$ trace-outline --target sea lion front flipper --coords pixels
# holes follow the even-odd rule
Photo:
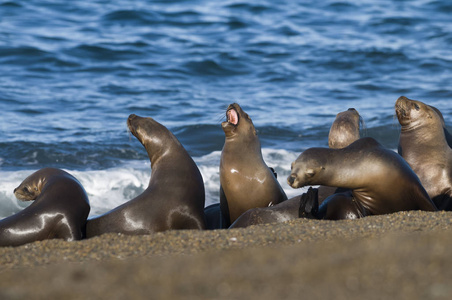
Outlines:
[[[231,225],[228,203],[223,189],[221,185],[220,186],[220,207],[221,219],[222,225],[221,223],[221,228],[229,228]]]
[[[306,193],[302,194],[300,202],[299,213],[299,217],[302,218],[314,219],[318,219],[319,204],[318,203],[318,189],[313,189],[311,186]]]

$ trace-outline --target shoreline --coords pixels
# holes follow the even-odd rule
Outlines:
[[[27,297],[32,299],[53,298],[79,299],[88,297],[107,299],[137,298],[240,299],[258,296],[264,299],[276,298],[297,299],[301,298],[370,299],[392,298],[405,299],[445,299],[452,295],[452,288],[448,281],[452,273],[452,212],[431,212],[411,211],[354,220],[332,221],[299,219],[279,224],[258,225],[239,229],[206,231],[180,230],[141,236],[129,236],[109,234],[81,241],[67,242],[60,240],[48,240],[15,247],[0,248],[0,298],[5,299],[18,299]]]

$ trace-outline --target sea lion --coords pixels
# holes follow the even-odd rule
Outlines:
[[[252,225],[272,223],[278,223],[302,217],[307,218],[312,217],[305,214],[299,214],[299,209],[305,209],[306,202],[302,201],[303,197],[313,202],[309,204],[317,206],[333,194],[338,193],[346,193],[347,189],[325,186],[321,186],[317,189],[309,190],[307,193],[293,197],[279,204],[273,206],[262,208],[252,208],[241,215],[229,228],[246,227]],[[353,108],[349,108],[348,110],[338,113],[329,131],[328,142],[330,148],[343,148],[360,138],[360,125],[363,121],[357,110]],[[333,205],[331,205],[329,210],[324,212],[327,206],[322,207],[321,213],[332,218],[340,218],[336,215],[347,216],[352,216],[353,214],[347,211],[347,205],[340,211],[332,212]],[[312,207],[309,214],[313,214]],[[317,218],[317,211],[314,216]]]
[[[228,222],[227,227],[233,222],[242,214],[249,209],[259,207],[266,207],[270,205],[275,205],[287,199],[286,195],[270,168],[265,163],[262,156],[260,142],[251,118],[242,109],[237,103],[230,104],[226,111],[227,121],[222,123],[222,128],[225,134],[225,141],[221,156],[220,165],[220,205],[222,213]]]
[[[25,201],[35,200],[32,204],[21,211],[0,221],[0,246],[17,246],[36,241],[48,239],[63,239],[68,241],[79,240],[85,236],[85,230],[86,222],[90,209],[89,201],[86,192],[78,180],[68,173],[62,170],[53,168],[45,168],[35,172],[26,178],[14,191],[15,196],[20,200]]]
[[[369,137],[360,139],[343,149],[311,148],[306,150],[292,163],[291,172],[287,180],[291,187],[298,188],[309,185],[319,185],[335,186],[350,189],[352,197],[363,211],[355,211],[355,215],[378,215],[410,210],[416,210],[437,211],[436,207],[429,197],[417,176],[403,158],[396,153],[385,148],[374,139]]]
[[[129,129],[145,148],[150,159],[152,172],[148,187],[142,194],[110,211],[103,215],[87,220],[87,238],[107,233],[121,233],[129,235],[142,235],[174,229],[205,229],[204,209],[205,193],[203,179],[196,164],[176,137],[165,127],[153,119],[140,117],[133,114],[128,117],[127,124]]]
[[[231,224],[230,229],[235,228],[242,228],[247,227],[253,225],[273,223],[279,223],[295,219],[299,217],[299,212],[300,202],[303,195],[298,195],[280,203],[276,205],[268,207],[263,207],[253,208],[246,211],[241,215]]]
[[[336,149],[344,148],[360,138],[360,126],[363,122],[362,118],[356,109],[350,107],[348,110],[341,112],[337,114],[335,119],[331,126],[328,137],[328,142],[329,148]]]
[[[224,217],[221,211],[220,203],[214,203],[204,208],[204,212],[206,224],[206,229],[210,230],[227,228],[225,224],[229,223],[228,222]]]
[[[330,129],[328,138],[328,142],[329,148],[334,149],[340,149],[346,147],[360,138],[360,125],[365,123],[362,118],[356,109],[350,107],[348,110],[338,113]],[[333,194],[346,192],[346,189],[341,188],[324,186],[320,186],[318,189],[318,200],[320,205],[324,200]]]
[[[447,137],[449,134],[445,126],[444,118],[439,110],[420,101],[411,100],[403,96],[398,98],[395,104],[395,109],[401,128],[398,150],[399,154],[406,160],[413,170],[418,176],[430,197],[439,209],[444,210],[452,210],[452,150],[448,144]]]
[[[343,192],[337,192],[329,196],[321,203],[319,208],[318,194],[307,198],[305,203],[301,202],[299,211],[300,211],[299,216],[304,218],[333,220],[354,219],[361,218],[368,215],[367,211],[363,207],[359,202],[354,199],[352,192],[353,191],[345,188]]]

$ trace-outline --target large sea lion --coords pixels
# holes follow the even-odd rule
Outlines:
[[[68,241],[79,240],[83,238],[85,234],[86,221],[90,210],[89,200],[84,189],[77,179],[68,173],[62,170],[53,168],[45,168],[35,172],[26,178],[14,191],[15,196],[20,200],[25,201],[35,200],[32,204],[21,211],[0,221],[0,246],[17,246],[28,243],[48,239],[63,239]]]
[[[310,192],[299,195],[289,199],[279,204],[273,206],[262,208],[254,208],[250,209],[241,215],[229,228],[233,228],[246,227],[252,225],[272,223],[278,223],[302,217],[308,217],[299,212],[301,205],[303,210],[307,201],[300,201],[308,197],[310,202],[315,201],[311,205],[318,205],[333,194],[340,193],[347,193],[347,189],[325,186],[321,186],[317,189],[314,189]],[[330,129],[328,139],[329,147],[334,149],[343,148],[360,138],[360,126],[363,122],[357,110],[353,108],[349,108],[348,110],[338,113]],[[332,218],[340,218],[343,216],[352,216],[348,211],[346,206],[342,209],[334,212],[334,217],[332,211],[333,205],[331,205],[329,211]],[[327,206],[321,208],[322,213]],[[315,191],[315,196],[310,195]]]
[[[294,188],[298,188],[309,185],[321,185],[334,186],[351,189],[351,197],[340,197],[344,200],[337,198],[335,204],[341,206],[341,201],[350,208],[356,206],[354,213],[356,217],[371,215],[378,215],[392,213],[399,211],[416,210],[437,211],[436,207],[423,187],[419,179],[402,157],[379,144],[374,138],[362,138],[343,149],[310,148],[305,151],[292,163],[291,174],[288,178],[289,185]]]
[[[225,134],[225,143],[222,151],[220,163],[220,201],[221,211],[225,218],[229,223],[227,227],[233,222],[242,214],[249,209],[259,207],[266,207],[270,205],[275,205],[287,199],[286,195],[270,168],[265,163],[262,156],[260,142],[251,118],[242,109],[237,103],[229,105],[226,111],[227,120],[221,124]]]
[[[439,209],[446,210],[452,210],[452,150],[448,144],[447,137],[450,136],[445,126],[444,118],[439,110],[434,107],[425,104],[419,101],[409,99],[403,96],[395,102],[395,109],[401,128],[398,150],[399,154],[406,160],[413,170],[418,176],[430,197]]]
[[[138,196],[101,216],[88,220],[87,227],[87,238],[111,232],[132,235],[148,234],[173,229],[205,229],[204,213],[205,193],[203,180],[198,168],[193,160],[175,136],[165,127],[153,119],[140,117],[133,114],[127,120],[128,127],[131,132],[141,143],[145,148],[150,159],[152,172],[149,184],[146,190]]]

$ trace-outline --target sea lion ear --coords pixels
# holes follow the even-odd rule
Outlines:
[[[307,178],[311,178],[312,177],[315,175],[315,171],[312,169],[307,169],[305,173]]]

